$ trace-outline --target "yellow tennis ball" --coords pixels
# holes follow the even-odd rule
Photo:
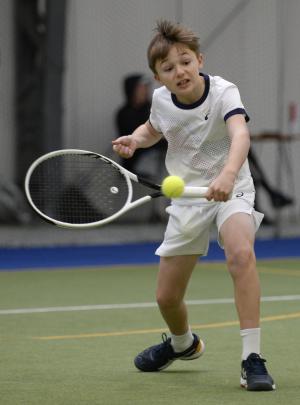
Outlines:
[[[170,198],[177,198],[181,196],[184,190],[185,185],[184,180],[177,176],[172,175],[174,176],[169,176],[164,179],[161,186],[163,194],[167,197]]]

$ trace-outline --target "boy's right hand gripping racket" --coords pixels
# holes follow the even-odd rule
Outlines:
[[[73,228],[90,228],[100,226],[113,221],[130,210],[163,195],[161,191],[161,186],[144,179],[130,172],[112,160],[102,155],[88,151],[73,149],[52,151],[42,156],[32,163],[26,174],[25,183],[25,190],[27,198],[33,209],[44,219],[58,226]],[[139,183],[156,191],[152,193],[133,201],[133,182]],[[204,197],[208,187],[185,187],[182,197]]]

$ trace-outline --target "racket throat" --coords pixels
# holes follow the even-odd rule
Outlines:
[[[161,190],[161,186],[158,184],[153,183],[150,181],[146,179],[139,176],[137,176],[138,182],[152,189],[159,191]],[[163,195],[161,194],[159,195],[157,196],[159,196]],[[153,198],[155,198],[154,196]]]

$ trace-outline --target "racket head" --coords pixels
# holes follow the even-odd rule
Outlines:
[[[129,173],[117,163],[102,155],[90,151],[74,149],[63,149],[50,152],[40,157],[32,163],[26,174],[25,181],[25,194],[32,208],[45,220],[58,226],[70,228],[91,228],[103,225],[116,219],[126,210],[132,199],[133,191]]]

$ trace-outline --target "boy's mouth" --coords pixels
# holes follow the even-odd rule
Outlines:
[[[189,79],[184,79],[180,81],[177,83],[177,85],[178,87],[183,88],[187,86],[189,82]]]

